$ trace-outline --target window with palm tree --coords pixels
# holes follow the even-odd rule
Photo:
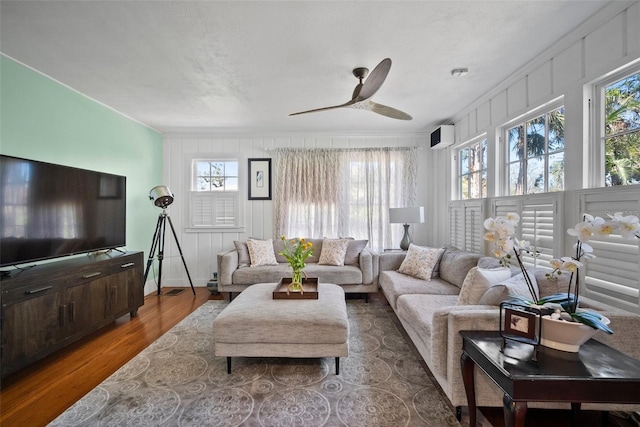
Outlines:
[[[483,139],[463,148],[458,151],[459,166],[458,181],[460,200],[472,199],[483,198],[487,196],[487,138]]]
[[[640,184],[640,73],[636,73],[603,87],[604,105],[604,135],[603,139],[605,156],[605,186]]]
[[[559,191],[564,190],[564,107],[560,107],[543,114],[532,118],[507,129],[506,133],[508,154],[507,153],[508,195],[520,195]]]

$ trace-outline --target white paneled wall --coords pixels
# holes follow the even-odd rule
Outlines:
[[[529,62],[498,87],[476,100],[470,99],[451,120],[456,126],[455,144],[461,144],[481,134],[486,134],[489,142],[489,168],[495,171],[495,162],[501,161],[498,151],[497,130],[506,123],[545,103],[563,96],[567,110],[565,134],[566,147],[565,182],[568,191],[586,188],[590,171],[586,163],[585,142],[588,137],[588,110],[584,87],[594,80],[640,58],[640,4],[636,2],[613,2],[594,17]],[[267,149],[278,147],[336,148],[390,146],[421,146],[418,179],[418,202],[425,207],[425,223],[413,226],[415,243],[435,246],[449,243],[448,207],[453,191],[451,187],[454,171],[451,152],[455,147],[442,150],[428,150],[428,133],[418,135],[228,135],[166,135],[164,142],[164,184],[169,186],[176,195],[176,202],[169,209],[195,286],[204,286],[216,268],[216,253],[233,247],[233,241],[250,237],[272,237],[272,201],[247,201],[244,187],[245,232],[191,233],[183,231],[188,174],[185,156],[194,153],[240,153],[244,162],[251,157],[272,157]],[[162,283],[168,286],[189,286],[172,237],[168,236]],[[489,176],[487,193],[491,196],[500,196],[500,176]],[[153,289],[153,274],[149,275],[148,289]]]
[[[437,151],[428,149],[428,135],[410,135],[389,136],[363,135],[334,136],[328,135],[313,136],[303,135],[258,136],[230,135],[226,136],[208,135],[165,135],[163,151],[164,161],[163,184],[168,186],[175,195],[175,202],[167,209],[173,222],[194,286],[204,286],[217,268],[216,253],[233,248],[233,240],[243,240],[249,237],[273,238],[273,201],[247,201],[246,181],[240,182],[244,209],[244,232],[185,232],[190,172],[188,159],[193,155],[240,154],[241,180],[246,177],[247,158],[273,158],[268,149],[283,147],[316,148],[348,148],[409,146],[426,147],[419,151],[420,165],[430,165],[419,170],[418,199],[425,207],[427,223],[413,229],[415,241],[426,244],[442,240],[440,236],[434,236],[426,230],[438,230],[437,224],[447,219],[444,213],[438,213],[437,204],[446,202],[449,198],[448,179],[431,180],[434,169],[443,161],[449,161],[449,157]],[[165,256],[163,263],[162,286],[190,286],[172,235],[167,230]],[[155,289],[154,274],[148,274],[147,292]],[[157,260],[154,265],[157,271]]]
[[[599,78],[640,57],[640,3],[620,2],[609,7],[532,60],[503,84],[481,98],[454,118],[456,126],[456,142],[461,143],[514,119],[528,111],[560,96],[583,98],[582,86],[592,80]],[[578,144],[582,142],[581,135],[576,135],[576,141],[567,142]]]

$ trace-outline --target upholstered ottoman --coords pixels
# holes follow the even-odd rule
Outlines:
[[[348,357],[348,344],[349,330],[344,291],[339,285],[320,283],[318,287],[318,299],[273,299],[272,295],[276,287],[275,283],[252,284],[229,303],[213,322],[215,349],[215,356],[227,356],[227,371],[231,373],[231,357],[273,357],[308,358],[335,357],[336,374],[339,374],[339,357]]]

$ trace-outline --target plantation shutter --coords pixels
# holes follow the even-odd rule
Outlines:
[[[471,252],[480,253],[484,253],[484,243],[483,234],[484,236],[483,224],[484,220],[483,215],[483,205],[470,202],[465,207],[465,242],[464,249]]]
[[[530,243],[532,251],[537,252],[537,256],[523,252],[522,259],[526,267],[550,267],[549,261],[557,256],[553,254],[561,253],[561,239],[554,239],[554,235],[560,235],[557,233],[563,233],[561,220],[562,216],[558,211],[558,199],[561,194],[539,196],[533,195],[500,198],[493,201],[494,216],[505,216],[512,211],[520,216],[520,222],[515,236]]]
[[[456,201],[450,203],[450,243],[460,249],[478,253],[484,253],[483,227],[484,217],[484,199],[480,200],[468,201]]]
[[[450,232],[450,244],[461,249],[464,245],[464,207],[462,204],[458,205],[451,204],[449,208],[450,216],[449,220]]]
[[[522,258],[527,267],[544,267],[551,268],[550,260],[554,258],[554,233],[561,232],[560,227],[563,221],[560,221],[561,215],[557,215],[557,208],[558,204],[556,200],[547,198],[539,199],[523,199],[521,217],[521,233],[522,239],[528,241],[531,245],[533,251],[537,252],[537,256],[525,253]]]
[[[630,240],[624,239],[617,233],[605,237],[593,238],[588,242],[593,248],[596,258],[588,260],[584,272],[584,295],[591,298],[640,314],[640,239],[635,238]],[[581,211],[607,219],[609,214],[620,212],[627,215],[632,214],[637,216],[640,209],[640,191],[609,191],[605,193],[585,192],[579,195]],[[575,223],[581,222],[582,218],[577,218]]]
[[[238,192],[191,192],[191,211],[190,227],[199,227],[208,228],[238,226]]]

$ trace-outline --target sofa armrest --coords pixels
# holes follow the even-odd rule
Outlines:
[[[378,273],[378,253],[367,248],[365,248],[360,254],[359,258],[359,262],[360,268],[362,272],[362,284],[372,284],[377,277]]]
[[[225,252],[217,253],[218,279],[218,283],[223,286],[227,286],[232,285],[232,277],[233,273],[238,267],[238,254],[237,250],[233,249]]]
[[[432,321],[431,348],[431,357],[434,371],[445,377],[449,376],[448,372],[452,362],[459,370],[459,359],[462,347],[462,341],[458,331],[465,330],[483,330],[492,331],[499,330],[499,311],[497,307],[488,305],[462,305],[444,307],[434,313]]]
[[[379,271],[397,271],[400,267],[406,255],[406,252],[384,252],[379,255]]]

